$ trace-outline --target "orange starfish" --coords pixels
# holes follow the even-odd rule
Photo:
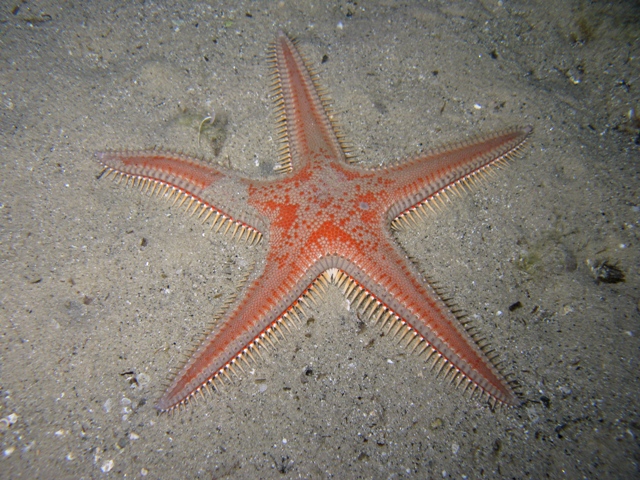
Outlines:
[[[185,156],[157,151],[97,153],[97,158],[105,170],[154,192],[188,202],[187,209],[211,221],[211,226],[251,243],[267,241],[265,267],[253,273],[196,351],[179,372],[156,405],[160,411],[171,411],[187,402],[204,388],[215,384],[242,359],[254,358],[253,353],[291,320],[298,319],[309,299],[314,300],[330,282],[338,285],[355,308],[403,338],[412,351],[418,350],[451,376],[451,381],[487,395],[492,402],[515,406],[520,402],[510,383],[492,361],[491,351],[480,345],[396,245],[390,229],[424,215],[435,199],[443,199],[452,188],[473,183],[477,174],[514,156],[532,131],[532,127],[514,128],[489,136],[421,154],[389,166],[367,169],[351,164],[324,98],[319,94],[315,78],[291,40],[280,31],[272,45],[279,126],[283,147],[277,169],[280,175],[272,179],[248,179],[234,171]]]

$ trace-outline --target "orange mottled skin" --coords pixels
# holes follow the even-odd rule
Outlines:
[[[372,317],[397,323],[411,339],[409,343],[435,354],[460,382],[486,393],[492,400],[512,406],[520,403],[511,386],[446,305],[401,252],[391,234],[391,225],[398,217],[418,215],[429,201],[489,166],[509,158],[522,146],[532,128],[515,128],[440,150],[419,155],[385,168],[366,169],[350,164],[309,72],[291,39],[279,32],[273,50],[282,135],[285,146],[280,175],[268,180],[247,179],[234,171],[183,156],[161,152],[99,152],[98,159],[108,170],[148,185],[159,185],[172,194],[177,191],[196,202],[196,209],[215,214],[214,224],[248,239],[265,238],[267,254],[263,269],[255,272],[159,400],[156,408],[166,412],[186,403],[191,397],[262,343],[283,320],[299,314],[301,303],[318,282],[337,281],[351,294],[354,288],[367,300],[365,309]]]

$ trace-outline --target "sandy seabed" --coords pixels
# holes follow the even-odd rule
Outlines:
[[[634,2],[532,1],[426,2],[152,1],[74,3],[18,0],[2,4],[0,17],[0,478],[631,478],[640,475],[639,367],[640,350],[640,117],[640,9]],[[99,178],[94,152],[111,148],[144,149],[159,145],[227,164],[249,176],[270,177],[277,158],[267,47],[279,28],[293,35],[331,93],[337,115],[362,165],[378,166],[426,149],[514,125],[533,124],[535,131],[523,156],[418,226],[397,234],[399,244],[476,322],[522,385],[523,407],[491,410],[487,403],[437,379],[428,364],[358,317],[337,288],[330,288],[321,304],[256,365],[220,391],[174,415],[159,415],[153,406],[174,369],[178,368],[247,269],[264,260],[264,247],[250,247],[213,232],[169,204]],[[215,111],[218,127],[207,127],[198,145],[198,123]]]

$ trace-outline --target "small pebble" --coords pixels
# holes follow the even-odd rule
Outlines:
[[[11,426],[17,422],[18,418],[18,417],[14,412],[6,417],[0,419],[0,430],[8,429]]]
[[[104,462],[101,468],[101,471],[104,473],[111,471],[114,465],[114,461],[113,460],[109,460],[105,462]]]
[[[151,381],[150,376],[144,373],[139,373],[136,378],[137,378],[138,384],[140,387],[144,387],[150,384]]]
[[[443,424],[443,420],[439,418],[436,418],[431,422],[430,427],[433,431],[434,430],[441,427]]]

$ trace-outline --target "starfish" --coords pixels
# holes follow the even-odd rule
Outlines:
[[[161,151],[109,151],[95,154],[108,175],[178,202],[218,230],[251,244],[266,243],[266,258],[262,268],[254,268],[202,342],[175,377],[157,403],[158,411],[172,411],[186,404],[205,389],[214,387],[244,362],[255,361],[260,349],[283,333],[283,327],[300,320],[310,302],[318,302],[329,283],[339,285],[351,306],[393,335],[400,336],[410,350],[424,356],[453,383],[485,396],[494,405],[516,406],[520,401],[512,381],[508,380],[495,361],[495,352],[466,327],[460,314],[446,303],[396,244],[391,230],[415,223],[448,198],[448,193],[473,185],[489,167],[504,164],[518,153],[533,128],[521,126],[416,155],[401,162],[377,168],[364,168],[352,162],[327,100],[317,85],[317,77],[290,38],[280,31],[272,47],[274,91],[282,148],[273,179],[249,179],[234,170],[183,155]]]

